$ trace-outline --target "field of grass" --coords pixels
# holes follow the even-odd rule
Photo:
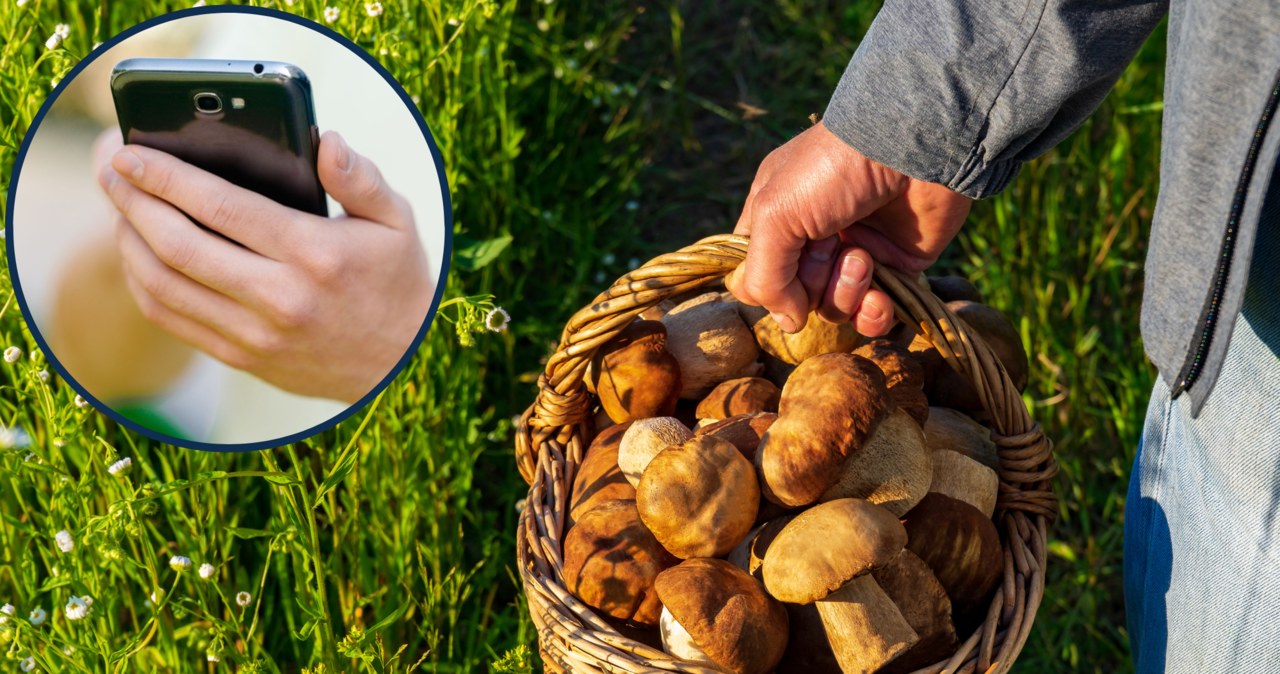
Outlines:
[[[275,451],[235,455],[188,452],[150,442],[75,404],[70,387],[39,375],[46,368],[12,298],[7,273],[0,280],[0,345],[21,348],[22,359],[0,365],[0,423],[14,433],[0,433],[0,602],[13,604],[16,617],[0,625],[0,672],[15,671],[26,657],[45,672],[270,672],[537,671],[535,650],[514,567],[515,503],[525,492],[511,456],[512,418],[532,400],[534,380],[568,316],[635,261],[731,228],[757,162],[824,108],[826,97],[877,8],[874,3],[732,0],[717,3],[560,0],[384,1],[382,16],[367,17],[363,2],[267,3],[320,21],[327,3],[342,10],[333,26],[378,56],[420,104],[443,154],[455,205],[455,257],[447,297],[493,295],[514,317],[507,332],[476,334],[465,347],[449,322],[438,322],[406,372],[376,402],[330,433]],[[1052,537],[1050,581],[1040,618],[1016,672],[1130,672],[1119,577],[1124,490],[1152,377],[1136,333],[1145,237],[1156,188],[1164,36],[1152,39],[1098,114],[1056,151],[1031,165],[1006,193],[979,205],[943,267],[971,276],[993,304],[1017,318],[1033,363],[1027,402],[1058,446],[1062,507]],[[95,45],[138,21],[188,4],[2,0],[0,21],[0,181],[7,190],[18,145],[50,87]],[[67,603],[85,595],[94,600],[86,619],[69,620]],[[59,23],[69,25],[68,38],[54,50],[44,45]],[[168,565],[174,555],[189,557],[195,566],[180,573]],[[107,467],[126,456],[132,470],[113,476]],[[67,530],[75,548],[62,553],[55,534]],[[40,626],[24,619],[37,607],[49,614]],[[203,562],[215,567],[207,581],[196,570]]]

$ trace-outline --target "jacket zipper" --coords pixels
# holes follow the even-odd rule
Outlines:
[[[1219,255],[1210,297],[1201,314],[1201,333],[1196,348],[1184,365],[1170,396],[1175,399],[1189,388],[1201,374],[1220,318],[1219,314],[1227,280],[1235,250],[1236,237],[1248,187],[1255,169],[1259,153],[1269,125],[1280,101],[1280,73],[1278,75],[1254,134],[1235,192],[1225,235]]]

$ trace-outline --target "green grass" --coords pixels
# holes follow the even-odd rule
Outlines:
[[[275,451],[234,456],[190,452],[150,442],[75,404],[68,386],[36,376],[45,367],[40,353],[0,366],[0,423],[30,433],[31,447],[0,450],[0,602],[50,611],[39,628],[15,619],[0,634],[0,672],[33,655],[43,671],[206,671],[211,648],[242,671],[406,672],[526,671],[536,650],[514,572],[515,503],[526,491],[512,460],[511,419],[533,400],[534,381],[568,316],[635,261],[732,227],[755,167],[767,151],[802,129],[826,99],[876,6],[803,0],[696,3],[565,0],[465,2],[386,2],[378,19],[365,18],[362,3],[344,2],[336,28],[381,58],[420,105],[441,147],[455,205],[455,259],[447,295],[491,295],[514,316],[508,332],[479,334],[464,348],[450,324],[438,321],[411,366],[378,401],[330,433]],[[1052,535],[1050,587],[1018,672],[1129,672],[1120,582],[1123,493],[1152,378],[1136,333],[1141,264],[1156,187],[1163,37],[1147,45],[1099,114],[1055,152],[1029,166],[1004,195],[979,204],[944,266],[971,276],[993,304],[1017,317],[1033,361],[1028,403],[1058,446],[1062,507]],[[0,14],[0,182],[7,186],[20,140],[51,85],[96,43],[136,22],[186,3],[4,1]],[[34,344],[12,300],[7,274],[0,284],[0,340],[30,353]],[[168,568],[173,554],[218,567],[211,581]],[[62,611],[70,597],[88,594],[96,600],[88,620],[69,622]],[[65,47],[47,52],[43,43],[58,22],[72,26]],[[134,469],[122,479],[105,471],[120,455],[133,458]],[[300,0],[286,9],[319,19],[324,3]],[[53,536],[65,528],[77,539],[73,553],[59,553]],[[166,590],[158,609],[145,603],[155,589]],[[253,594],[243,611],[233,598],[241,590]]]

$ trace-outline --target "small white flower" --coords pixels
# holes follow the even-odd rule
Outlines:
[[[74,541],[70,533],[66,530],[61,530],[55,536],[55,541],[58,548],[64,553],[68,553],[73,551],[75,547]]]
[[[44,623],[47,618],[47,613],[43,608],[37,607],[29,614],[29,622],[34,626],[38,626]]]
[[[379,55],[382,56],[387,56],[390,52],[388,48],[384,47],[379,50]]]
[[[89,406],[89,402],[80,395],[76,395],[74,401],[75,407],[83,409]]]
[[[153,607],[159,605],[164,595],[164,591],[161,589],[157,589],[150,594],[149,598],[146,602],[147,605]]]
[[[24,458],[24,462],[30,462],[34,461],[38,462],[38,456],[34,453],[28,453]]]
[[[28,657],[20,662],[19,667],[22,672],[32,672],[35,670],[36,664],[32,657]]]
[[[76,651],[75,646],[67,645],[63,650],[63,654],[69,657],[73,655]]]
[[[542,0],[544,4],[549,5],[553,4],[554,0]]]
[[[216,652],[210,651],[206,655],[208,662],[212,663],[216,663],[220,662],[220,656]]]
[[[17,6],[18,7],[22,7],[26,5],[29,0],[17,0],[16,4]]]
[[[411,99],[415,105],[419,105],[421,104],[421,100],[419,96],[417,95],[413,95],[412,94]]]
[[[92,597],[88,595],[80,596],[80,600],[84,603],[86,607],[91,607],[94,601]]]
[[[587,51],[592,51],[596,48],[597,44],[594,39],[588,38],[583,42],[583,46]]]
[[[97,41],[93,43],[92,49],[95,50],[99,48],[103,43],[99,41]]]
[[[366,14],[370,17],[379,17],[383,12],[383,8],[381,2],[372,2],[370,3],[365,3],[364,7]]]
[[[110,475],[117,476],[130,470],[132,466],[132,461],[130,457],[124,457],[113,463],[107,468]]]
[[[549,22],[544,19],[539,19],[536,24],[537,28],[542,32],[546,32],[549,30],[550,26]]]
[[[69,37],[71,30],[70,25],[61,23],[55,25],[54,33],[65,39]]]
[[[207,580],[211,579],[215,574],[216,570],[214,566],[208,563],[204,563],[199,567],[198,572],[200,578]]]
[[[601,260],[602,264],[606,266],[612,266],[616,261],[616,256],[611,252],[604,255]]]
[[[323,13],[324,19],[326,23],[333,23],[339,18],[340,11],[337,7],[326,7]]]
[[[89,615],[89,605],[84,602],[82,598],[78,597],[72,596],[64,608],[64,612],[68,620],[77,621],[83,619]]]
[[[0,606],[0,624],[7,622],[9,616],[15,616],[16,609],[12,604],[6,603],[2,606]]]
[[[41,369],[37,374],[37,379],[43,383],[47,383],[51,380],[51,376],[47,369]]]
[[[235,601],[241,608],[249,606],[252,600],[250,593],[243,591],[241,591],[236,594]]]
[[[47,50],[53,50],[57,48],[61,45],[63,38],[55,32],[46,41],[45,45]],[[6,360],[8,360],[8,353],[6,350]]]
[[[4,350],[3,355],[4,360],[9,363],[16,363],[22,356],[22,350],[16,346],[9,346]]]
[[[178,555],[174,555],[169,561],[169,566],[179,572],[183,572],[187,570],[192,566],[192,562],[189,557]]]
[[[194,3],[193,3],[192,7],[204,7],[206,4],[206,0],[198,0]]]
[[[485,325],[487,329],[493,332],[502,332],[506,330],[510,322],[511,318],[508,312],[501,307],[495,307],[485,316]]]
[[[446,23],[451,26],[455,27],[459,25],[459,23],[458,19],[454,18],[449,18]]]

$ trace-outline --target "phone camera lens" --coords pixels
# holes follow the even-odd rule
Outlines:
[[[222,110],[222,102],[220,98],[217,94],[209,92],[195,94],[194,100],[196,108],[200,112],[210,114],[216,113]]]
[[[253,69],[255,74],[262,74],[264,70],[263,64],[259,63],[254,65]]]

